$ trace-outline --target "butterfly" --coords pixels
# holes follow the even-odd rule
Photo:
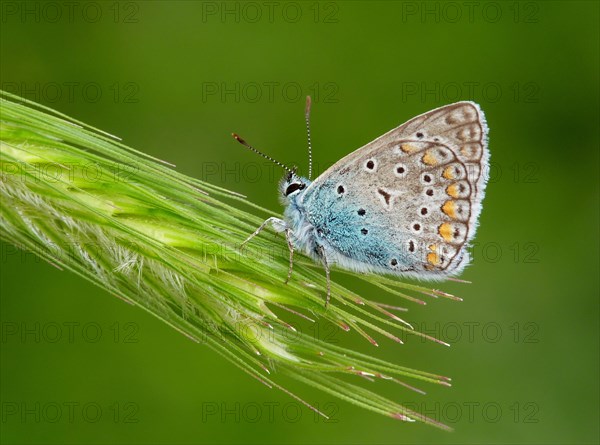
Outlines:
[[[292,169],[253,148],[237,135],[232,135],[244,146],[279,165],[288,172],[279,185],[281,201],[285,207],[284,218],[270,217],[244,242],[243,246],[270,224],[275,231],[285,233],[290,253],[290,262],[286,284],[292,275],[294,250],[300,250],[324,265],[327,281],[326,307],[331,296],[330,273],[331,265],[358,272],[388,274],[427,280],[440,280],[460,274],[469,263],[468,247],[476,232],[486,186],[489,160],[487,123],[481,108],[475,102],[465,101],[440,107],[412,119],[344,157],[311,182],[312,154],[309,124],[311,101],[308,96],[305,112],[309,151],[309,173],[307,178],[300,176]]]

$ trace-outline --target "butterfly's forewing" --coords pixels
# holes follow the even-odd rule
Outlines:
[[[430,278],[440,277],[460,272],[468,262],[466,247],[474,235],[485,187],[485,174],[488,162],[487,139],[487,128],[483,114],[475,103],[461,102],[437,109],[417,117],[343,158],[315,180],[306,191],[303,201],[308,219],[317,228],[317,232],[336,260],[351,268],[403,273]]]

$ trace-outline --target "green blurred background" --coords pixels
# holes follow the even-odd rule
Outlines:
[[[2,245],[1,439],[3,443],[593,443],[599,442],[598,268],[599,10],[597,2],[159,2],[1,2],[1,88],[42,103],[123,138],[127,144],[176,164],[179,171],[237,191],[266,207],[280,212],[275,186],[281,173],[239,146],[229,137],[232,130],[281,161],[307,168],[303,117],[304,95],[313,95],[313,143],[318,173],[351,151],[415,115],[456,100],[469,99],[480,103],[489,120],[492,169],[471,266],[462,277],[474,284],[444,283],[441,288],[464,297],[465,302],[433,301],[425,308],[409,304],[408,318],[420,328],[452,343],[451,349],[414,339],[402,347],[382,339],[376,355],[412,367],[453,376],[453,388],[420,386],[429,392],[425,397],[393,386],[383,386],[383,393],[456,428],[452,434],[419,424],[406,424],[362,410],[291,382],[289,388],[332,414],[333,422],[324,422],[280,392],[264,388],[205,347],[196,345],[148,314],[127,305],[72,274],[59,271],[30,255]],[[395,300],[349,276],[334,272],[334,278],[377,300]],[[371,347],[344,333],[334,332],[335,341],[373,352]]]

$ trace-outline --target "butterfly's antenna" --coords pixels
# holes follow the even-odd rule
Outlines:
[[[261,152],[256,149],[250,145],[244,140],[237,135],[236,133],[232,133],[233,138],[237,140],[241,144],[255,153],[272,162],[281,167],[288,172],[293,174],[295,171],[284,164]]]
[[[310,125],[310,121],[311,97],[307,96],[306,102],[305,113],[305,118],[307,134],[308,146],[309,168],[308,177],[309,181],[311,179],[312,171],[312,149],[311,142]]]

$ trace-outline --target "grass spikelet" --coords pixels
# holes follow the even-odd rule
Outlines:
[[[289,263],[286,242],[271,235],[256,237],[248,247],[240,251],[240,243],[262,222],[264,210],[239,195],[178,173],[169,164],[125,146],[118,139],[54,111],[0,91],[1,197],[1,239],[33,252],[61,270],[71,270],[128,303],[144,309],[198,343],[204,343],[268,387],[281,389],[294,398],[301,399],[278,384],[278,375],[285,375],[366,409],[403,421],[422,421],[440,428],[448,428],[379,395],[385,385],[400,384],[408,390],[422,391],[412,386],[413,381],[449,386],[449,378],[390,363],[314,337],[293,327],[297,323],[329,322],[343,331],[354,330],[375,346],[386,337],[399,344],[406,334],[421,335],[395,313],[406,309],[373,302],[333,282],[331,306],[324,308],[325,280],[322,270],[299,256],[291,283],[283,285]],[[407,293],[455,298],[448,294],[378,276],[368,276],[364,279],[381,289],[420,304],[425,301]]]

